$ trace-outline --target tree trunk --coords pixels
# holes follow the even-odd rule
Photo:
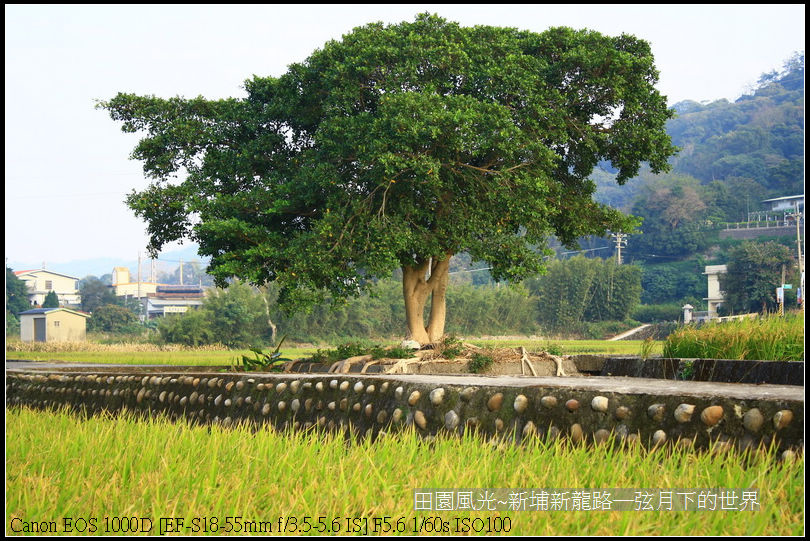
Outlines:
[[[270,306],[269,302],[267,298],[268,291],[266,286],[262,288],[256,287],[257,292],[259,292],[261,297],[264,302],[265,306],[265,310],[268,324],[271,330],[271,344],[275,345],[276,341],[277,331],[277,326],[275,325],[270,317]]]
[[[446,254],[445,259],[433,261],[430,278],[425,277],[430,264],[427,260],[416,266],[403,266],[403,291],[408,331],[407,338],[423,344],[438,342],[443,337],[446,317],[446,292],[449,276],[449,260],[452,254]],[[429,295],[431,299],[431,306],[428,324],[424,323],[424,311]]]

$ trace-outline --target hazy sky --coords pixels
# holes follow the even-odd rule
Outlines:
[[[135,258],[146,246],[145,227],[122,202],[127,192],[147,186],[139,163],[128,159],[139,136],[122,133],[106,112],[94,108],[95,100],[112,98],[118,92],[170,96],[243,97],[242,82],[253,75],[282,75],[290,63],[304,60],[313,50],[359,26],[376,21],[391,23],[412,20],[417,13],[429,11],[467,26],[482,24],[517,27],[539,32],[553,25],[593,29],[612,36],[627,32],[650,42],[660,74],[659,88],[672,104],[682,100],[737,99],[762,73],[779,68],[794,51],[804,51],[805,5],[460,5],[238,6],[64,6],[5,5],[5,194],[6,258],[10,266],[48,261],[48,267],[58,271],[58,262],[101,257]]]

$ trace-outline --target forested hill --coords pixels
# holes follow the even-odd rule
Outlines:
[[[685,101],[674,105],[678,116],[668,122],[667,131],[681,151],[673,161],[674,172],[691,175],[704,183],[734,177],[751,178],[768,191],[767,196],[779,196],[803,193],[804,145],[804,54],[800,53],[790,59],[780,73],[775,71],[761,76],[758,87],[752,94],[744,95],[734,102],[720,100],[707,104]]]
[[[598,186],[597,200],[629,212],[644,194],[645,186],[682,182],[686,178],[712,191],[708,204],[715,207],[717,217],[730,220],[741,220],[739,203],[725,202],[721,192],[745,192],[751,204],[767,198],[804,193],[804,52],[789,58],[782,70],[762,75],[753,91],[732,102],[724,99],[709,103],[683,101],[672,106],[678,115],[667,123],[667,131],[681,151],[671,161],[673,168],[669,175],[655,175],[643,172],[624,186],[618,186],[608,163],[595,171],[592,177]]]

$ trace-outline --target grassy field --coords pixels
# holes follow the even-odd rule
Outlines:
[[[411,432],[347,444],[341,436],[302,432],[281,434],[267,428],[255,432],[243,427],[228,429],[128,418],[81,418],[62,412],[37,412],[17,408],[6,411],[6,502],[7,534],[35,522],[48,529],[52,520],[57,533],[64,533],[64,517],[71,518],[73,527],[94,525],[96,534],[116,533],[110,528],[153,527],[148,533],[158,535],[162,516],[183,518],[181,534],[266,533],[306,533],[367,533],[374,534],[374,518],[389,517],[389,526],[403,534],[416,534],[420,524],[432,530],[443,525],[445,534],[468,533],[498,533],[537,535],[802,535],[804,531],[804,459],[780,462],[772,453],[741,454],[731,451],[698,454],[672,449],[646,450],[605,445],[590,449],[557,440],[551,443],[497,444],[470,437],[423,440]],[[758,491],[758,511],[500,511],[414,511],[414,489],[504,488],[611,489],[620,488],[740,488]],[[96,519],[84,524],[75,519]]]
[[[110,345],[88,342],[80,344],[26,344],[17,340],[6,342],[6,359],[15,360],[57,361],[96,363],[125,364],[151,364],[217,366],[230,365],[244,354],[251,355],[248,350],[232,350],[216,348],[186,348],[175,346],[163,347],[144,344],[126,344]],[[523,339],[490,339],[486,340],[470,339],[469,342],[484,347],[525,347],[530,351],[547,350],[560,352],[566,354],[593,353],[623,355],[638,355],[642,348],[642,341],[587,341],[583,340],[555,341]],[[318,349],[314,347],[290,347],[281,349],[282,356],[295,359],[310,356]],[[660,354],[662,342],[656,342],[652,354]]]
[[[774,315],[758,318],[711,324],[699,327],[688,326],[678,329],[667,338],[663,348],[664,355],[668,357],[752,360],[804,361],[804,313],[798,312],[779,317]]]

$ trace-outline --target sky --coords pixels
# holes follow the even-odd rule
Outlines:
[[[413,20],[417,13],[431,12],[466,26],[482,24],[513,27],[539,32],[554,26],[593,29],[608,35],[631,34],[650,42],[661,78],[658,87],[672,105],[687,98],[698,101],[733,100],[751,88],[761,74],[779,68],[796,51],[804,51],[805,5],[465,5],[416,4],[410,5],[309,5],[81,6],[5,5],[5,252],[7,264],[15,269],[47,267],[58,272],[61,263],[94,258],[134,260],[148,242],[145,225],[123,203],[126,194],[148,186],[139,163],[128,158],[140,136],[123,133],[107,112],[95,108],[96,100],[107,100],[122,92],[146,95],[218,98],[245,96],[242,83],[251,76],[280,76],[290,63],[304,61],[314,50],[360,26],[377,21],[394,24]]]

